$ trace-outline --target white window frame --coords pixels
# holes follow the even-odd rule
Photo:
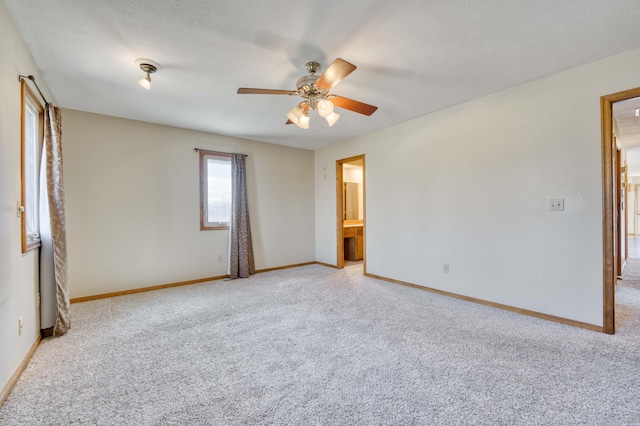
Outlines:
[[[199,150],[200,164],[200,230],[226,230],[230,229],[231,213],[227,221],[210,221],[208,216],[209,196],[211,193],[209,186],[208,171],[209,160],[213,160],[216,162],[222,162],[231,164],[231,154],[222,153],[213,151],[203,150]],[[231,182],[231,168],[229,168],[230,172],[229,179]],[[229,203],[232,201],[229,197]]]

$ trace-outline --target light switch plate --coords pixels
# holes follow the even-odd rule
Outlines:
[[[560,198],[556,198],[552,199],[549,199],[549,206],[548,210],[551,211],[564,211],[564,199]]]

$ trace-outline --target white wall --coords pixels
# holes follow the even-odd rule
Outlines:
[[[369,273],[595,325],[602,325],[602,221],[600,96],[640,86],[640,49],[554,75],[428,115],[316,152],[316,253],[318,261],[336,264],[335,223],[335,160],[366,154],[366,265]],[[547,212],[548,198],[565,198],[565,212]],[[450,274],[442,273],[444,263],[450,264]],[[385,114],[383,105],[376,114]]]
[[[63,110],[63,145],[67,217],[70,296],[73,298],[222,275],[226,274],[228,231],[199,231],[199,157],[193,147],[247,154],[249,204],[256,268],[261,269],[315,261],[313,151],[299,149],[70,110]],[[218,263],[218,255],[223,255],[224,260]]]
[[[41,76],[37,67],[5,8],[0,1],[0,391],[4,388],[38,336],[40,328],[38,311],[36,307],[36,296],[38,285],[38,249],[25,254],[21,254],[21,224],[17,214],[16,205],[21,199],[20,168],[20,103],[21,95],[18,74],[33,75],[50,102],[54,100]],[[18,319],[23,316],[24,326],[22,335],[18,337]]]
[[[637,213],[635,208],[636,204],[635,190],[635,186],[629,181],[629,187],[626,193],[627,197],[626,204],[627,218],[628,226],[627,233],[630,235],[636,235],[636,221]]]

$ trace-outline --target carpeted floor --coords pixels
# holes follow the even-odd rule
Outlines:
[[[245,280],[212,282],[72,305],[72,328],[68,336],[44,341],[0,412],[1,425],[235,425],[239,424],[324,425],[421,424],[544,425],[640,425],[640,259],[626,269],[627,278],[617,286],[619,332],[612,336],[546,321],[363,277],[359,266],[336,270],[317,265],[259,274]]]

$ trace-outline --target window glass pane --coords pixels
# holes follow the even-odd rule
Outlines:
[[[25,213],[27,240],[39,239],[38,209],[39,155],[38,149],[40,145],[38,140],[39,138],[39,111],[28,101],[25,110],[25,144],[24,148],[25,154]]]
[[[206,165],[207,173],[207,222],[210,224],[229,224],[231,217],[231,163],[229,158],[225,157],[212,157],[207,157]]]

